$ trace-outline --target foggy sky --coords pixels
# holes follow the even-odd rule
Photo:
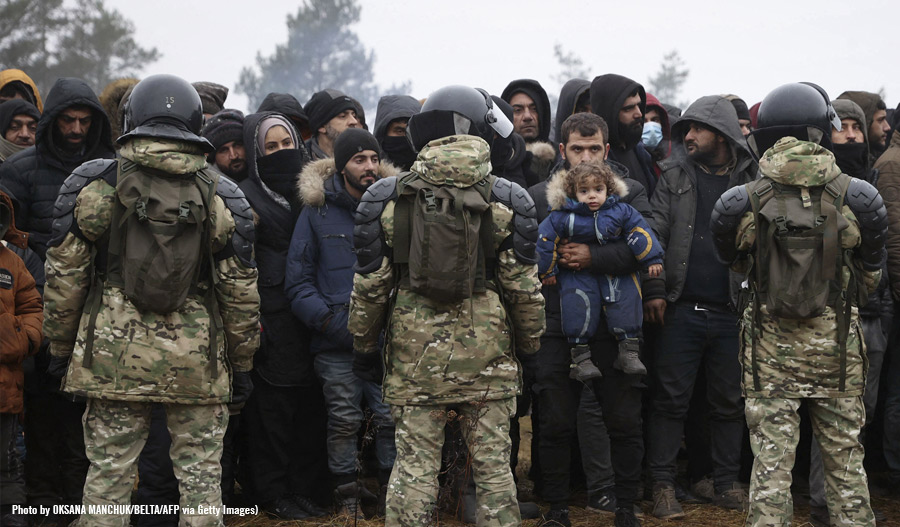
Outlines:
[[[482,87],[498,95],[511,79],[536,78],[553,95],[562,87],[554,78],[561,70],[552,52],[556,43],[580,56],[593,76],[608,73],[624,74],[648,87],[665,53],[677,48],[690,73],[678,101],[690,101],[707,94],[736,93],[752,105],[777,85],[806,80],[822,85],[833,99],[846,90],[886,91],[888,107],[895,107],[900,99],[900,68],[896,67],[898,51],[890,38],[890,22],[900,14],[900,2],[885,0],[861,2],[769,0],[712,3],[689,0],[661,2],[452,0],[361,0],[361,21],[353,28],[367,48],[376,51],[375,80],[382,87],[411,79],[415,98],[422,98],[443,85],[460,84]],[[143,46],[156,46],[163,56],[142,74],[171,73],[192,81],[205,80],[227,85],[231,90],[225,106],[248,111],[246,98],[233,92],[242,67],[255,64],[257,52],[266,56],[287,39],[286,16],[297,12],[298,0],[209,1],[157,0],[150,2],[110,0],[109,4],[136,24],[136,40]],[[303,105],[310,94],[295,94]]]

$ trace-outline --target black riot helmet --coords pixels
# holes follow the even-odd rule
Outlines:
[[[209,152],[214,150],[211,144],[199,135],[203,122],[202,102],[195,88],[185,80],[173,75],[161,74],[145,78],[135,86],[126,104],[124,122],[125,133],[116,140],[120,145],[130,137],[156,137],[188,142],[199,145]]]
[[[416,152],[433,140],[453,135],[462,134],[475,135],[491,143],[495,133],[504,139],[513,132],[513,124],[494,103],[487,91],[464,86],[454,85],[439,89],[428,97],[422,107],[421,112],[410,117],[407,128],[407,136]]]
[[[801,82],[782,85],[771,92],[764,98],[759,107],[757,127],[747,140],[757,158],[783,137],[790,136],[817,143],[832,151],[831,134],[832,127],[841,130],[841,122],[830,102],[830,99],[824,89],[812,83]]]

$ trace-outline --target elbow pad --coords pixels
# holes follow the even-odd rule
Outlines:
[[[738,254],[734,241],[734,235],[744,214],[752,208],[749,195],[745,185],[740,185],[727,190],[716,202],[710,220],[710,229],[713,234],[713,239],[719,261],[724,264],[729,265],[737,258]]]
[[[853,212],[859,222],[861,238],[859,253],[865,268],[869,270],[877,270],[881,267],[885,254],[884,244],[887,235],[888,223],[887,212],[883,202],[883,198],[873,186],[864,180],[852,178],[845,196],[844,202]]]
[[[89,184],[98,178],[103,177],[111,186],[115,187],[117,176],[117,161],[113,159],[97,159],[85,163],[76,168],[73,172],[64,182],[59,191],[54,207],[51,238],[47,246],[55,247],[62,243],[69,231],[84,240],[84,236],[74,219],[74,211],[77,195]]]
[[[353,241],[357,259],[354,269],[358,274],[367,274],[376,270],[380,267],[384,256],[389,256],[389,249],[385,241],[380,219],[387,202],[397,198],[397,178],[392,177],[379,180],[368,188],[362,197],[356,211]]]
[[[238,185],[226,177],[219,177],[216,190],[216,194],[221,198],[232,215],[235,225],[235,229],[232,235],[231,244],[216,254],[216,259],[221,260],[234,254],[246,266],[252,268],[256,267],[256,263],[253,257],[253,246],[255,242],[255,232],[252,209]]]
[[[519,185],[502,178],[496,177],[491,189],[491,201],[498,201],[513,210],[513,224],[512,245],[517,260],[525,264],[533,265],[537,263],[536,244],[538,236],[538,225],[535,205],[529,193]],[[501,245],[501,250],[507,248],[507,241]]]

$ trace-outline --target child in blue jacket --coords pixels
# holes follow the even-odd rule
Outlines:
[[[618,276],[597,275],[585,270],[566,269],[557,266],[560,240],[588,244],[604,244],[613,240],[626,239],[637,260],[643,264],[651,277],[659,276],[662,270],[663,250],[650,227],[638,211],[619,200],[627,191],[625,184],[606,163],[582,163],[563,173],[557,173],[547,186],[548,201],[551,211],[540,226],[537,248],[539,255],[539,273],[545,286],[559,282],[562,326],[564,334],[573,345],[571,378],[584,381],[600,377],[601,373],[592,362],[588,343],[598,328],[601,307],[605,313],[608,327],[620,344],[614,367],[628,374],[646,374],[647,370],[639,356],[643,315],[639,273]]]

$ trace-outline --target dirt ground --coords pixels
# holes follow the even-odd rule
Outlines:
[[[652,504],[646,501],[641,504],[646,514],[641,520],[643,527],[744,527],[745,513],[725,510],[711,505],[682,505],[687,517],[677,520],[658,520],[649,514]],[[334,516],[314,519],[306,521],[292,521],[274,520],[261,513],[256,516],[248,517],[226,516],[226,526],[233,527],[307,527],[317,526],[350,527],[354,526],[354,521],[346,517]],[[614,527],[614,517],[610,514],[602,515],[585,511],[583,507],[585,500],[584,493],[574,495],[570,508],[570,519],[574,527]],[[873,505],[887,515],[888,521],[878,523],[878,527],[900,527],[900,500],[873,497]],[[525,475],[530,467],[530,456],[527,448],[521,448],[519,455],[519,463],[517,470],[519,477],[520,497],[526,499],[530,498],[530,482]],[[811,527],[809,520],[809,506],[796,499],[793,527]],[[454,519],[452,514],[441,511],[434,526],[465,526],[465,524]],[[521,421],[522,446],[531,444],[531,424],[529,418],[524,418]],[[357,527],[380,527],[384,525],[383,519],[377,518],[358,522]],[[523,527],[536,527],[541,523],[539,519],[523,521]],[[549,505],[538,501],[542,511],[546,511]]]

